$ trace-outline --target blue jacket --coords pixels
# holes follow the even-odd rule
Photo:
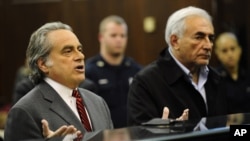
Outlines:
[[[115,66],[109,65],[99,54],[95,56],[86,60],[86,67],[85,71],[86,77],[90,79],[97,85],[98,89],[96,93],[100,96],[104,98],[108,105],[111,113],[111,115],[113,122],[115,128],[119,128],[127,126],[127,100],[128,92],[130,84],[132,81],[134,76],[142,67],[140,64],[136,63],[133,59],[129,57],[125,57],[122,62],[120,66]]]

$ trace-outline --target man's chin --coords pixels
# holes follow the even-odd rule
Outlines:
[[[86,79],[85,76],[83,77],[79,77],[75,80],[78,82],[79,82],[79,84],[82,82]]]
[[[200,62],[199,63],[200,66],[205,66],[209,65],[209,60],[204,60]]]

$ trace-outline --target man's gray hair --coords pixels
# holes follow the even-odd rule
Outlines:
[[[169,17],[166,25],[165,34],[165,40],[169,47],[170,45],[171,47],[170,39],[171,35],[175,34],[176,35],[180,37],[182,36],[186,26],[185,24],[185,20],[187,17],[197,15],[202,17],[206,19],[212,23],[212,19],[210,15],[204,10],[203,9],[191,6],[189,6],[184,8],[183,8],[175,12]]]
[[[73,31],[71,27],[69,25],[59,22],[51,22],[43,25],[38,29],[34,32],[31,35],[28,47],[26,51],[26,56],[28,65],[31,70],[30,79],[36,84],[40,82],[45,76],[45,75],[39,68],[37,63],[39,59],[42,59],[45,63],[48,59],[48,57],[51,50],[53,46],[47,36],[49,32],[57,30],[62,29]]]

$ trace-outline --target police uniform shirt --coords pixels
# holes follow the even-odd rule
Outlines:
[[[114,125],[115,128],[121,127],[125,127],[127,122],[127,98],[128,94],[129,86],[132,81],[134,76],[142,67],[142,66],[135,62],[132,58],[126,57],[123,60],[121,65],[117,66],[113,66],[108,64],[100,55],[97,55],[93,57],[86,60],[86,67],[85,71],[86,77],[92,80],[97,86],[98,87],[97,94],[104,98],[108,105],[111,113],[111,115]]]
[[[229,101],[228,103],[230,103],[229,106],[230,112],[233,113],[246,112],[250,112],[250,102],[249,104],[250,98],[250,77],[245,69],[241,68],[240,69],[238,73],[238,78],[237,80],[233,80],[227,71],[222,67],[224,66],[220,66],[218,67],[217,68],[218,73],[219,72],[223,79],[223,83],[222,83],[227,90],[227,97]]]

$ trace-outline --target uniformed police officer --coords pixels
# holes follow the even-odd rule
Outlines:
[[[127,98],[129,87],[129,85],[132,80],[134,75],[140,70],[142,66],[133,60],[131,57],[125,56],[125,51],[127,43],[127,25],[123,18],[115,15],[112,15],[105,18],[100,24],[99,31],[100,53],[86,60],[86,77],[90,79],[95,82],[98,87],[98,91],[97,93],[105,99],[110,109],[113,122],[115,128],[119,128],[127,126]]]

